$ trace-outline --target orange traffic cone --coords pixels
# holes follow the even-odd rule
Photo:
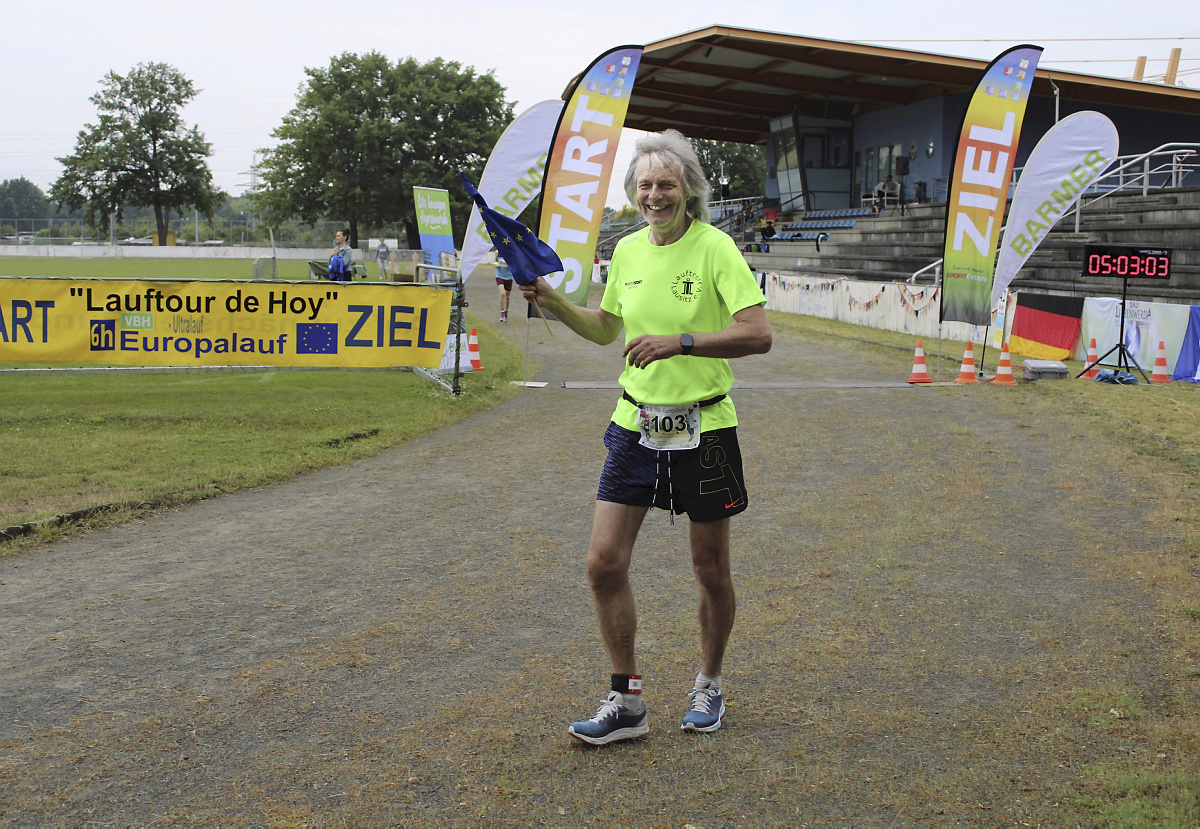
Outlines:
[[[923,349],[923,342],[919,339],[915,351],[912,373],[907,382],[911,384],[921,384],[933,382],[927,372],[925,356]]]
[[[1160,341],[1150,382],[1161,384],[1169,383],[1171,379],[1168,371],[1164,341]]]
[[[1081,374],[1079,379],[1093,379],[1099,374],[1099,368],[1095,364],[1099,359],[1096,338],[1091,338],[1086,364],[1093,366]]]
[[[1002,351],[997,370],[997,374],[990,382],[994,384],[1015,386],[1017,385],[1013,376],[1008,344],[1006,341],[1002,346]]]
[[[477,329],[473,327],[470,333],[468,343],[468,353],[472,368],[472,371],[484,371],[481,361],[477,333]]]
[[[976,376],[976,370],[973,352],[973,343],[968,341],[959,374],[955,381],[957,384],[977,384],[980,382]]]

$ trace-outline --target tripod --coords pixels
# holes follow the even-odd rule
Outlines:
[[[1118,352],[1117,363],[1118,368],[1129,371],[1131,365],[1136,368],[1146,383],[1150,382],[1144,371],[1124,343],[1125,329],[1125,314],[1128,277],[1123,277],[1123,283],[1121,305],[1121,315],[1118,340],[1117,344],[1094,361],[1086,365],[1076,378],[1097,366],[1106,358],[1114,352]]]

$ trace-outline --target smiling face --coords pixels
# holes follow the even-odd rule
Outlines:
[[[667,245],[681,238],[690,224],[690,219],[686,214],[687,196],[683,189],[681,172],[673,166],[665,163],[658,157],[652,155],[644,158],[639,162],[636,175],[636,195],[639,209],[651,228],[650,235],[652,243],[659,245]]]
[[[337,246],[342,246],[346,244],[347,240],[343,232],[339,230],[335,234],[335,238]]]

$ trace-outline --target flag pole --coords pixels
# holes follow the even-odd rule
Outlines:
[[[539,315],[546,326],[547,330],[552,337],[554,336],[553,332],[548,323],[543,310],[540,305],[535,302],[533,304]]]

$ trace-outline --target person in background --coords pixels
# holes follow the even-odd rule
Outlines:
[[[381,237],[375,252],[375,257],[378,263],[380,281],[388,281],[387,267],[390,257],[390,251],[386,239]]]
[[[335,247],[329,252],[327,260],[309,260],[309,269],[310,277],[316,279],[328,279],[332,281],[350,281],[352,272],[352,248],[348,246],[349,233],[348,229],[337,230],[335,237]]]
[[[335,246],[330,253],[329,266],[329,279],[335,281],[351,281],[351,273],[352,249],[347,242],[350,235],[348,229],[337,230],[335,237]],[[334,261],[341,258],[340,263]]]
[[[508,314],[513,283],[513,274],[501,255],[497,254],[495,277],[499,292],[500,310],[500,322],[505,324],[508,320]]]

